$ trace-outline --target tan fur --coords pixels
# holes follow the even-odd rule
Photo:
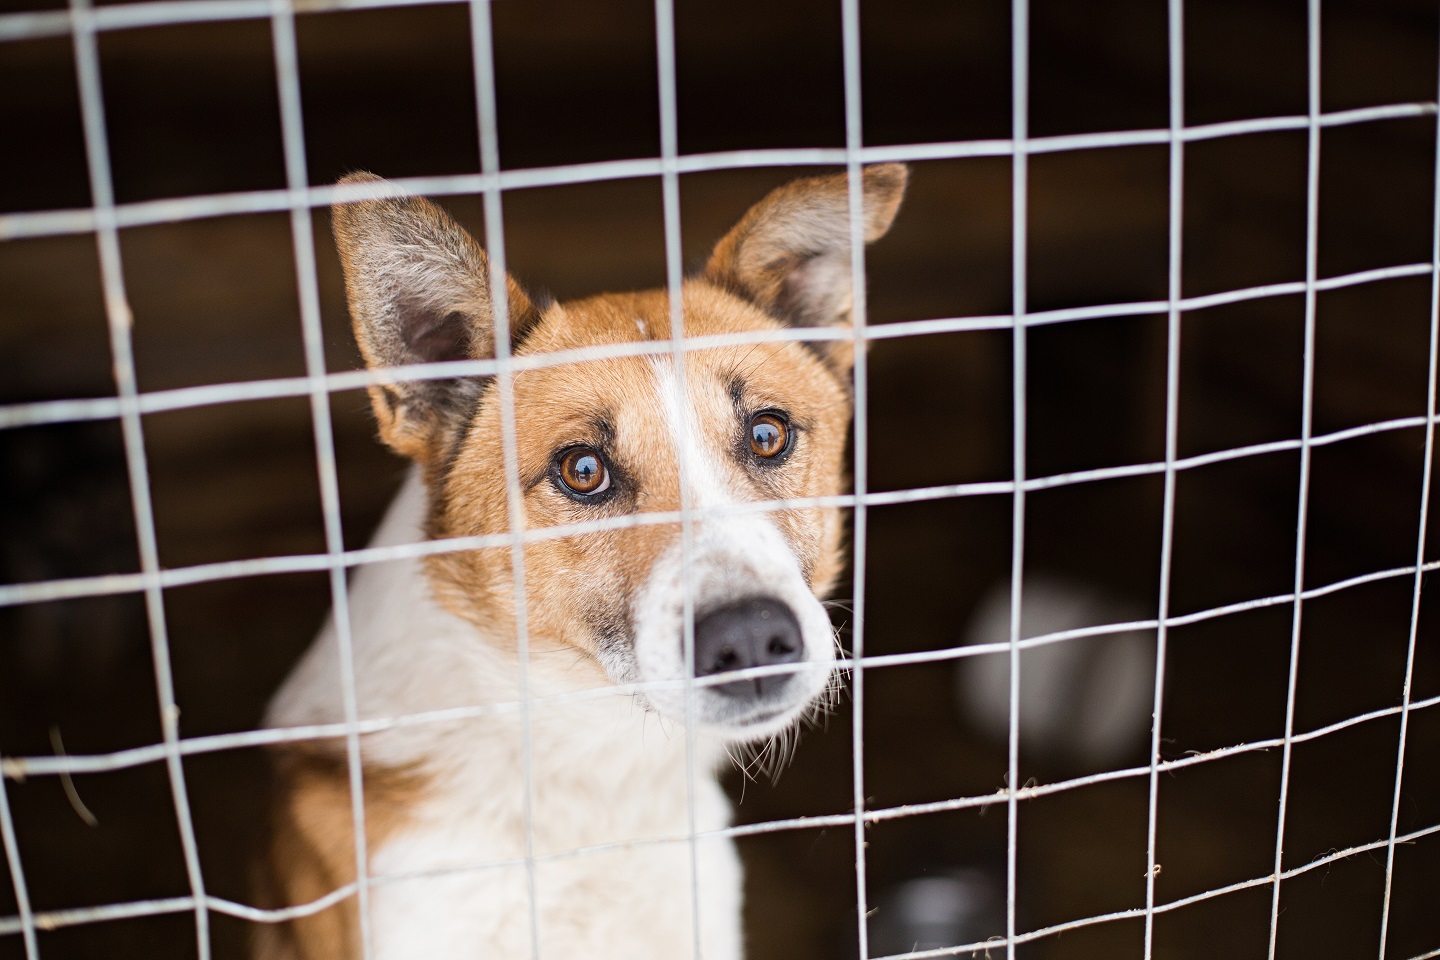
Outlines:
[[[355,880],[356,853],[348,766],[344,756],[305,746],[273,749],[272,762],[275,774],[269,818],[266,858],[256,880],[263,906],[273,908],[316,901]],[[353,895],[318,913],[279,924],[258,924],[253,927],[252,956],[257,960],[346,960],[361,955],[357,900]],[[380,769],[372,766],[362,771],[366,845],[373,851],[405,824],[409,810],[425,791],[428,778],[414,771]]]

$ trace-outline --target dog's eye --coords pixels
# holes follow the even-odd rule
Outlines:
[[[558,480],[570,492],[585,497],[591,497],[602,493],[610,487],[610,477],[603,460],[597,451],[588,447],[575,447],[562,454],[557,465]]]
[[[749,428],[749,437],[750,449],[756,456],[766,459],[772,459],[786,451],[789,445],[790,429],[788,422],[781,416],[773,413],[760,413],[751,418]]]

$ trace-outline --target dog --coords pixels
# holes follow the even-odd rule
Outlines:
[[[262,870],[266,902],[279,906],[322,903],[281,923],[257,925],[256,960],[359,960],[366,942],[377,960],[560,957],[618,960],[736,960],[743,956],[740,861],[726,836],[731,807],[715,778],[731,749],[782,739],[834,686],[835,634],[822,601],[844,567],[842,510],[829,504],[755,508],[766,501],[836,497],[845,491],[853,357],[850,200],[846,174],[797,179],[765,196],[725,235],[680,293],[685,338],[741,334],[747,342],[671,349],[671,299],[665,290],[603,295],[566,303],[537,303],[507,276],[500,327],[486,254],[471,236],[430,200],[402,195],[372,174],[351,174],[339,184],[368,184],[377,198],[335,204],[332,219],[356,339],[369,368],[496,357],[496,329],[505,330],[518,371],[507,384],[492,376],[378,382],[368,388],[382,441],[416,463],[374,538],[374,546],[508,533],[513,509],[528,532],[600,521],[603,528],[529,538],[522,549],[525,662],[511,546],[443,552],[361,566],[349,585],[355,710],[361,722],[428,714],[361,735],[363,836],[355,835],[345,740],[300,740],[274,749],[276,788]],[[340,722],[347,712],[335,614],[272,700],[266,722],[277,729]],[[885,163],[862,171],[863,240],[887,233],[906,191],[907,168]],[[628,355],[522,366],[549,352],[636,343]],[[355,885],[359,838],[366,854],[365,917]],[[829,340],[786,337],[790,327],[836,328]]]

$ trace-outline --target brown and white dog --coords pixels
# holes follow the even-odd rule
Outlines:
[[[362,737],[370,935],[377,960],[561,957],[595,960],[676,960],[693,955],[697,928],[706,960],[742,957],[740,868],[730,840],[688,836],[724,829],[731,811],[714,777],[730,746],[776,739],[816,707],[832,680],[836,641],[821,598],[841,571],[842,517],[838,508],[737,509],[735,505],[842,493],[854,341],[786,341],[786,327],[849,326],[852,294],[848,183],[844,174],[797,180],[764,197],[717,245],[703,271],[682,286],[684,335],[753,333],[760,342],[686,349],[681,371],[669,350],[526,369],[512,378],[521,516],[527,530],[681,509],[694,510],[685,565],[679,522],[624,525],[526,543],[523,558],[528,651],[528,728],[515,708],[389,727]],[[522,693],[510,548],[492,548],[365,565],[349,586],[356,707],[361,721],[456,708],[519,703]],[[337,204],[332,215],[356,337],[370,367],[493,357],[495,331],[485,252],[429,200],[401,197]],[[509,531],[501,394],[490,377],[380,384],[369,389],[383,440],[418,464],[376,534],[376,546]],[[356,850],[344,742],[325,739],[278,750],[278,788],[264,874],[275,905],[311,903],[355,880]],[[670,337],[670,306],[666,291],[612,294],[540,307],[506,282],[513,356]],[[267,721],[278,728],[341,721],[345,712],[334,617],[272,701]],[[349,960],[362,954],[356,899],[259,931],[255,954],[264,960]],[[863,171],[864,239],[887,232],[907,184],[903,165],[876,165]],[[683,650],[685,590],[694,613],[693,679]],[[729,680],[726,671],[774,667]],[[384,182],[356,174],[341,183]]]

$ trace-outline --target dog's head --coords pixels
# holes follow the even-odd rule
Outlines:
[[[685,282],[682,292],[684,335],[752,334],[750,343],[686,347],[680,365],[669,351],[533,367],[513,375],[510,397],[493,376],[386,383],[369,390],[383,440],[422,465],[430,495],[429,534],[438,537],[504,533],[511,528],[504,401],[511,398],[519,516],[528,530],[619,519],[602,529],[532,541],[523,547],[525,602],[531,650],[577,649],[617,683],[642,682],[647,706],[683,722],[690,688],[692,719],[734,741],[758,740],[786,728],[827,687],[836,651],[829,619],[820,601],[841,570],[842,513],[829,505],[757,510],[762,502],[832,496],[843,493],[853,347],[849,338],[802,343],[776,336],[790,326],[849,328],[852,287],[848,187],[844,174],[799,180],[771,192],[720,241],[701,274]],[[464,230],[424,198],[398,197],[337,204],[334,223],[357,340],[370,367],[495,357],[497,308],[485,253]],[[504,310],[513,357],[618,343],[670,339],[670,300],[664,291],[606,295],[540,307],[507,277]],[[443,554],[432,559],[430,573],[439,601],[494,636],[513,636],[516,604],[509,548]],[[863,171],[863,238],[872,241],[887,232],[904,194],[906,169],[882,164]],[[693,675],[684,640],[687,592],[693,617]],[[644,514],[674,514],[689,509],[688,538],[675,516],[647,523]],[[342,183],[382,183],[362,173]]]

